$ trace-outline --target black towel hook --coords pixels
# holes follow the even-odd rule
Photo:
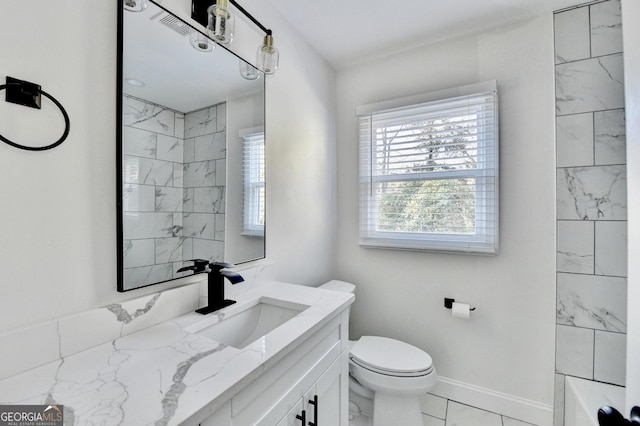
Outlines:
[[[42,151],[51,149],[56,147],[63,143],[69,134],[70,128],[70,119],[65,109],[54,97],[43,91],[39,85],[16,79],[11,77],[6,77],[6,84],[0,86],[0,91],[5,89],[7,90],[6,101],[34,108],[40,109],[40,95],[43,95],[49,99],[59,108],[63,115],[65,122],[65,129],[63,135],[55,142],[49,145],[38,147],[32,147],[19,144],[8,139],[0,134],[0,140],[16,148],[31,151]]]

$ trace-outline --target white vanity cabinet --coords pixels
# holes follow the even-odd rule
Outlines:
[[[201,426],[348,426],[348,355],[349,351],[348,330],[349,308],[347,308],[271,365],[267,364],[261,375],[238,391],[223,408],[224,414],[217,412],[201,422]],[[303,410],[305,423],[302,422]]]
[[[348,367],[343,358],[348,353],[344,353],[330,366],[318,380],[280,421],[276,426],[319,426],[346,425],[346,418],[348,409],[347,401],[343,402],[342,397],[348,394]]]
[[[308,420],[305,413],[303,412],[304,408],[303,400],[301,398],[296,405],[293,406],[285,416],[285,417],[278,422],[276,426],[299,426],[302,424],[307,424]]]
[[[326,426],[347,424],[345,420],[348,415],[348,351],[346,351],[332,365],[306,394],[303,399],[304,407],[308,426]]]

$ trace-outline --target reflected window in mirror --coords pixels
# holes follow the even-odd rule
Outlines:
[[[243,140],[243,189],[244,193],[243,212],[243,227],[242,236],[264,238],[265,211],[265,154],[264,133],[264,129],[254,129],[241,132],[240,136]]]

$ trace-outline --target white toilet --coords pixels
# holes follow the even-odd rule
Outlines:
[[[418,399],[419,395],[426,393],[435,385],[437,376],[430,355],[416,347],[400,341],[384,337],[362,336],[359,340],[351,342],[349,371],[350,375],[349,400],[350,424],[354,426],[422,426],[423,422]],[[320,288],[355,293],[355,285],[346,282],[334,280],[320,286]]]

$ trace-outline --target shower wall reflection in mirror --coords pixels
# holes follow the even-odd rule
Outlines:
[[[118,141],[118,231],[121,250],[118,254],[118,291],[124,291],[179,278],[190,273],[176,273],[195,258],[240,263],[265,257],[265,218],[264,127],[264,77],[262,73],[221,46],[217,46],[192,27],[153,2],[148,0],[148,7],[140,12],[127,11],[120,0],[120,31],[121,41]]]

